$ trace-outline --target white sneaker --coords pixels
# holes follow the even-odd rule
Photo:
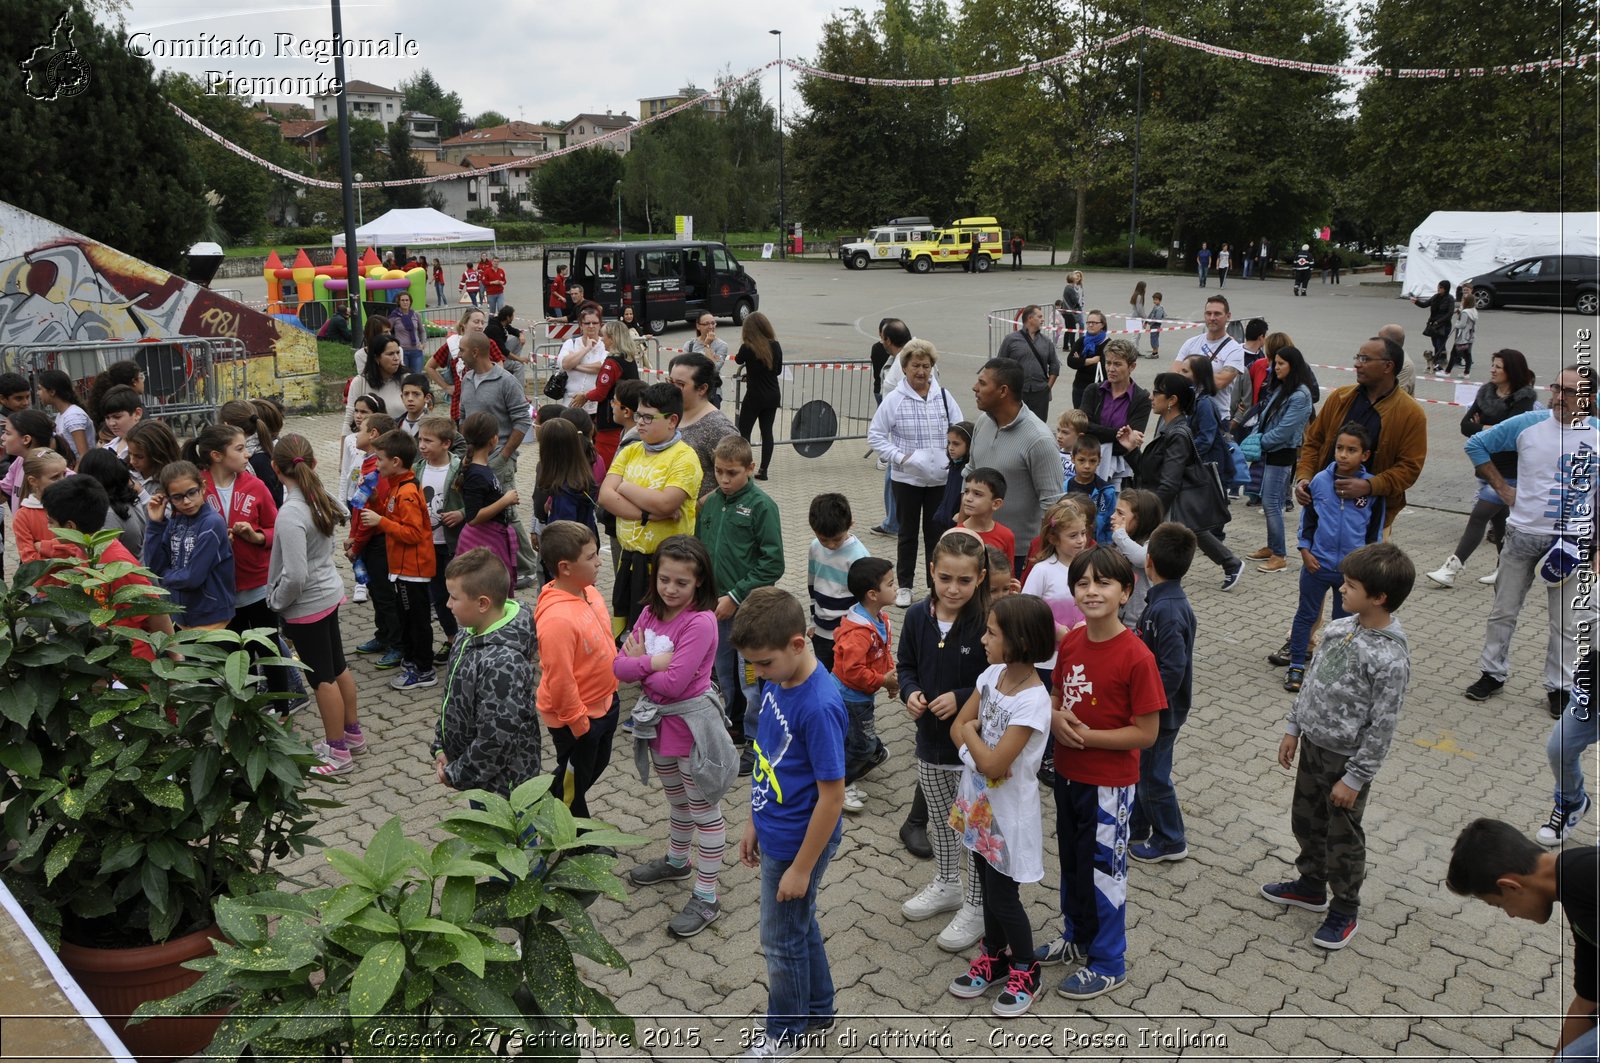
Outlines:
[[[356,584],[352,594],[352,601],[355,603],[366,603],[369,599],[369,590],[366,584]]]
[[[1479,578],[1478,583],[1491,586],[1496,584],[1498,576],[1498,563],[1497,567],[1487,575]]]
[[[846,785],[843,804],[843,811],[850,813],[860,813],[864,808],[864,796],[861,790],[855,785]]]
[[[908,608],[912,603],[912,593],[909,587],[902,587],[898,589],[895,602],[896,606],[900,608]]]
[[[1452,554],[1439,569],[1426,573],[1426,578],[1441,587],[1452,588],[1456,578],[1463,568],[1463,562]]]
[[[937,945],[946,952],[957,953],[965,951],[982,939],[984,931],[984,919],[982,909],[963,904],[938,937]]]
[[[902,916],[909,921],[921,921],[946,912],[954,911],[962,907],[963,890],[960,883],[946,883],[935,880],[902,905]]]
[[[1536,838],[1540,844],[1550,847],[1558,846],[1568,838],[1579,824],[1590,808],[1590,799],[1585,795],[1582,806],[1567,814],[1558,806],[1554,807],[1547,823],[1538,830]]]

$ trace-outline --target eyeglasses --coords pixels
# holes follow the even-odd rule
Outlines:
[[[187,501],[198,496],[203,498],[205,491],[200,487],[196,487],[184,492],[174,494],[169,497],[174,501]]]
[[[584,320],[579,323],[584,327],[588,327],[593,326],[597,327],[600,323],[599,321],[590,319],[592,320]]]
[[[636,414],[634,419],[637,426],[644,427],[649,426],[659,420],[666,420],[660,415]]]
[[[1573,397],[1579,397],[1582,393],[1581,388],[1568,387],[1557,384],[1548,385],[1550,391],[1559,395],[1569,395]]]
[[[1355,356],[1354,361],[1355,365],[1363,365],[1375,362],[1388,360],[1381,356],[1370,356],[1362,354]]]

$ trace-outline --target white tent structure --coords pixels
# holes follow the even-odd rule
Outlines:
[[[1440,281],[1448,281],[1452,287],[1471,277],[1488,272],[1515,261],[1543,254],[1600,254],[1600,212],[1557,213],[1435,211],[1412,232],[1404,268],[1402,292],[1406,296],[1431,296]]]
[[[432,208],[393,209],[358,228],[355,235],[359,245],[379,247],[437,245],[470,242],[493,242],[497,236],[494,229],[460,221]],[[344,232],[335,232],[332,237],[333,247],[343,247],[345,240]]]

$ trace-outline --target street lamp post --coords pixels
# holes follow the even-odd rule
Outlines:
[[[622,234],[622,180],[618,179],[615,183],[614,189],[617,202],[617,234],[619,240]]]
[[[358,227],[364,224],[364,210],[362,203],[360,183],[364,181],[364,177],[360,172],[353,175],[357,186],[356,191],[358,207]]]
[[[347,298],[353,350],[363,337],[363,309],[357,296],[359,291],[355,239],[356,226],[351,225],[349,218],[352,195],[352,157],[350,139],[349,113],[346,93],[341,90],[336,97],[336,113],[339,129],[339,143],[343,223],[347,270]],[[331,41],[335,67],[334,76],[340,87],[346,84],[340,0],[331,0]]]
[[[780,258],[786,258],[786,249],[787,245],[785,192],[783,114],[783,93],[782,30],[769,30],[769,34],[778,37],[778,123],[779,163],[779,246]]]

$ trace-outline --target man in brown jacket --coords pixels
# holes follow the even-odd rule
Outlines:
[[[1357,384],[1337,389],[1326,398],[1319,413],[1306,428],[1296,470],[1295,498],[1303,505],[1310,503],[1309,482],[1330,463],[1332,449],[1340,428],[1351,421],[1364,426],[1375,441],[1368,467],[1371,479],[1339,479],[1335,487],[1341,497],[1383,496],[1386,503],[1385,539],[1397,514],[1406,505],[1406,490],[1416,483],[1427,457],[1427,421],[1420,404],[1397,385],[1397,377],[1405,355],[1395,342],[1377,336],[1364,342],[1354,360]]]

